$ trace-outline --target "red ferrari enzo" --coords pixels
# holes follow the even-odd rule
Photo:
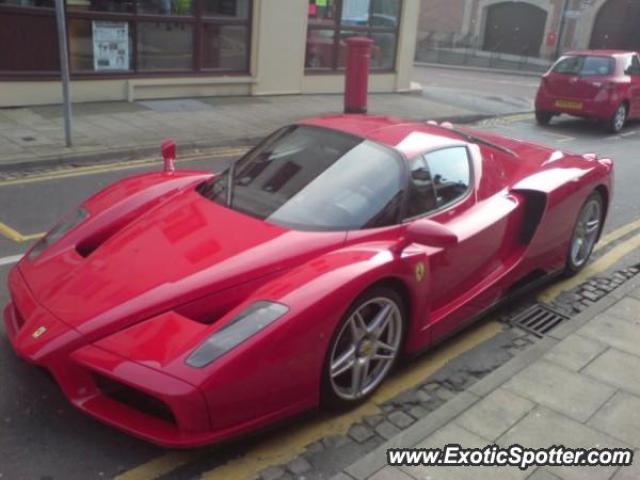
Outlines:
[[[561,272],[575,273],[585,265],[602,230],[612,192],[612,161],[591,154],[577,155],[443,124],[412,123],[389,117],[342,115],[308,120],[278,130],[220,174],[198,171],[165,171],[134,176],[109,187],[84,202],[34,245],[8,275],[11,301],[4,310],[5,328],[18,356],[49,370],[73,405],[100,420],[149,441],[169,447],[191,447],[230,438],[320,405],[349,405],[364,400],[383,382],[399,359],[425,350],[536,278]]]

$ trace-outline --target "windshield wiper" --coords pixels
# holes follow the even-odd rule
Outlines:
[[[447,127],[440,125],[429,125],[435,126],[457,134],[464,138],[467,142],[472,143],[479,144],[501,151],[510,155],[514,157],[518,158],[518,155],[512,150],[479,137],[465,132],[452,127]]]

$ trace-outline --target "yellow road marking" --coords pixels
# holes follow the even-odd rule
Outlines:
[[[637,229],[640,229],[640,220],[636,220],[615,230],[604,236],[600,240],[598,244],[594,250],[595,253],[601,250],[617,240],[630,233]]]
[[[182,451],[178,452],[174,452],[158,457],[139,467],[130,470],[114,477],[114,480],[147,480],[156,478],[168,473],[185,464],[193,460],[193,453],[188,451]]]
[[[0,181],[0,187],[21,184],[25,184],[88,175],[132,169],[155,164],[160,166],[161,162],[157,157],[150,157],[142,159],[121,162],[117,162],[81,167],[69,168],[44,174],[28,176],[10,180]],[[214,151],[206,153],[196,154],[179,158],[176,163],[179,164],[188,161],[200,161],[235,156],[245,153],[249,147],[232,148],[218,149]]]
[[[5,237],[17,243],[28,242],[42,237],[45,233],[38,233],[27,235],[23,235],[18,231],[1,222],[0,223],[0,235]]]
[[[559,139],[556,141],[559,143],[564,143],[569,142],[575,140],[575,137],[572,137],[555,133],[551,132],[547,132],[551,135]]]
[[[608,269],[621,259],[638,248],[640,248],[640,234],[638,234],[627,241],[615,247],[582,270],[579,274],[564,281],[556,284],[546,289],[537,297],[539,301],[549,303],[556,299],[562,292],[567,291],[585,282],[590,278],[603,272]]]

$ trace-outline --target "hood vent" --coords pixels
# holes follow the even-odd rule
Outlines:
[[[88,257],[104,243],[122,229],[133,220],[133,215],[128,215],[123,218],[93,233],[83,240],[79,241],[76,245],[76,250],[78,254],[84,258]]]

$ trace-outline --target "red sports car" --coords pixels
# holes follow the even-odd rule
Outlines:
[[[617,133],[623,128],[627,120],[640,118],[640,58],[637,52],[605,50],[594,50],[567,53],[558,60],[542,78],[535,101],[536,117],[539,124],[547,125],[554,116],[564,113],[580,117],[592,118],[604,122],[610,131]]]
[[[98,419],[151,442],[172,447],[192,447],[239,435],[320,405],[350,405],[364,400],[379,386],[399,359],[427,349],[512,293],[544,275],[576,272],[585,265],[601,232],[612,193],[612,161],[591,154],[577,155],[465,129],[378,116],[342,115],[309,120],[280,129],[220,174],[198,171],[165,171],[134,176],[108,187],[79,206],[30,249],[9,274],[10,302],[3,311],[7,334],[19,356],[50,371],[73,405]]]

